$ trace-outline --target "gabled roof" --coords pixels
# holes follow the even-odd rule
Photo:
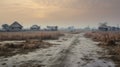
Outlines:
[[[16,21],[14,23],[9,26],[11,27],[24,27]]]

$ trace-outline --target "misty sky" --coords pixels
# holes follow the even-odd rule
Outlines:
[[[41,26],[52,25],[57,25],[63,27],[67,26],[71,26],[73,25],[79,27],[84,27],[88,26],[88,25],[93,27],[99,24],[99,22],[107,22],[111,25],[115,25],[120,24],[120,0],[0,0],[0,25],[5,23],[10,24],[14,21],[18,21],[26,27],[28,27],[34,24],[37,24]]]

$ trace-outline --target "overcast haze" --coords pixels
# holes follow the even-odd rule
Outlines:
[[[28,27],[34,24],[37,24],[42,26],[51,25],[56,25],[64,27],[65,26],[69,26],[73,25],[79,27],[84,27],[89,25],[93,27],[97,25],[98,25],[99,22],[103,22],[105,21],[109,23],[111,25],[115,25],[120,24],[120,0],[0,0],[0,25],[4,23],[11,24],[12,22],[17,20],[18,21],[26,27]]]

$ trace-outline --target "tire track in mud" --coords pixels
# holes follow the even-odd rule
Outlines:
[[[67,48],[62,49],[58,54],[58,55],[54,57],[51,61],[50,65],[47,67],[116,67],[113,65],[115,64],[111,62],[113,61],[102,59],[98,59],[102,56],[98,54],[97,51],[102,52],[103,50],[99,47],[96,45],[94,45],[98,43],[96,43],[91,40],[84,37],[83,34],[77,34],[79,35],[74,35],[74,38]]]
[[[80,42],[79,39],[79,35],[75,36],[75,38],[71,44],[67,49],[63,49],[59,54],[59,56],[52,64],[52,65],[49,66],[51,67],[65,67],[66,65],[66,61],[69,54],[71,54],[71,49],[73,49],[75,45],[76,45]]]
[[[84,37],[84,33],[79,33],[81,34],[67,34],[63,37],[58,40],[52,41],[48,41],[46,42],[61,44],[59,45],[53,46],[49,48],[45,49],[38,49],[37,51],[29,53],[30,54],[23,55],[19,55],[12,57],[7,58],[7,61],[6,59],[6,58],[0,59],[1,65],[4,62],[8,64],[5,66],[5,65],[0,66],[1,67],[12,67],[15,65],[17,67],[22,67],[19,65],[25,65],[23,64],[28,65],[23,67],[40,67],[38,66],[43,67],[115,67],[113,62],[109,60],[100,59],[98,59],[102,56],[96,53],[99,52],[100,52],[101,55],[103,53],[100,51],[103,51],[100,47],[95,44],[98,44],[89,39]],[[6,60],[6,61],[2,61],[2,60]],[[17,58],[17,62],[16,60]]]

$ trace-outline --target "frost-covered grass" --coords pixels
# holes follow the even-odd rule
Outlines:
[[[43,48],[37,49],[34,51],[32,51],[26,54],[18,54],[11,57],[3,58],[0,57],[0,67],[7,67],[5,66],[11,67],[15,66],[20,67],[33,67],[42,66],[40,65],[44,66],[48,66],[49,67],[50,64],[51,66],[51,62],[55,60],[59,57],[60,52],[64,50],[64,49],[68,49],[66,48],[70,45],[74,38],[73,39],[72,35],[68,35],[60,37],[58,40],[44,40],[45,44],[46,42],[52,44],[50,46],[52,47],[47,48]],[[25,50],[22,51],[25,52]],[[4,64],[6,65],[3,65]]]
[[[13,56],[17,54],[22,54],[27,53],[39,48],[46,48],[52,46],[53,44],[46,42],[44,42],[40,40],[27,40],[25,41],[17,42],[13,41],[15,42],[9,42],[11,41],[4,43],[6,42],[2,43],[1,41],[0,46],[0,56],[6,57],[11,56]]]
[[[120,62],[120,32],[106,32],[97,31],[93,32],[87,32],[85,35],[86,37],[91,38],[95,41],[99,41],[100,42],[99,45],[103,47],[108,49],[109,51],[109,55],[111,55],[111,57],[118,65],[118,67],[120,66],[118,62]]]
[[[84,33],[76,34],[67,34],[69,33],[65,34],[66,35],[61,37],[57,40],[44,40],[44,42],[47,42],[56,44],[58,45],[54,45],[48,48],[42,48],[35,50],[37,51],[30,52],[27,54],[22,54],[18,55],[20,54],[11,57],[5,58],[0,58],[0,67],[16,67],[14,66],[19,67],[109,67],[107,66],[112,67],[114,67],[114,63],[112,63],[109,59],[108,61],[103,59],[100,59],[98,58],[102,56],[97,53],[97,52],[101,52],[103,50],[95,44],[97,44],[97,42],[95,42],[90,39],[84,37],[83,34]]]

